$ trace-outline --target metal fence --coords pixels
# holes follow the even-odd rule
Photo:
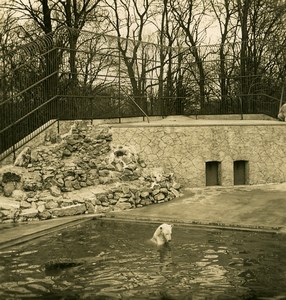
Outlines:
[[[119,51],[118,38],[87,33],[81,35],[76,49],[62,47],[63,41],[68,33],[62,34],[58,33],[41,38],[35,43],[23,46],[18,52],[12,53],[10,58],[11,64],[6,73],[2,73],[0,84],[0,153],[8,154],[21,146],[18,142],[24,139],[40,127],[44,128],[56,120],[91,119],[102,119],[147,116],[189,115],[238,114],[265,114],[276,118],[280,106],[283,77],[279,71],[280,65],[274,66],[269,74],[263,70],[248,71],[247,76],[240,73],[240,62],[237,57],[240,50],[239,45],[231,45],[225,53],[223,62],[220,56],[221,45],[203,46],[195,50],[200,53],[201,61],[195,61],[193,54],[194,49],[177,49],[163,48],[151,43],[142,43],[138,45],[133,41],[128,41],[128,50],[125,54]],[[162,55],[166,58],[162,62]]]

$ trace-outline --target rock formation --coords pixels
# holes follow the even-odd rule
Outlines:
[[[25,221],[89,213],[104,213],[109,211],[129,209],[172,200],[180,195],[180,184],[176,182],[173,174],[166,174],[160,169],[148,169],[144,160],[141,156],[125,145],[112,145],[112,136],[108,127],[94,127],[83,121],[77,121],[73,126],[69,134],[55,139],[53,143],[46,139],[43,146],[33,149],[26,147],[17,158],[14,166],[7,166],[0,169],[0,222]]]

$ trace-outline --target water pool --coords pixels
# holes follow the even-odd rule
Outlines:
[[[286,235],[279,234],[196,228],[192,227],[174,226],[171,247],[166,247],[159,251],[147,242],[152,236],[158,224],[123,222],[102,219],[89,221],[73,226],[22,245],[0,252],[0,299],[194,299],[286,299]]]

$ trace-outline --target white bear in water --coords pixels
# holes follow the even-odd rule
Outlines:
[[[156,229],[156,230],[151,240],[154,243],[158,246],[163,246],[161,245],[167,244],[171,241],[172,231],[173,225],[165,224],[166,223],[162,224]]]

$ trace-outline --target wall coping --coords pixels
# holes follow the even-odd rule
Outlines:
[[[154,121],[149,123],[145,122],[136,123],[114,124],[102,124],[99,126],[108,126],[114,128],[129,128],[150,127],[201,127],[234,126],[286,126],[286,122],[275,121],[263,120],[192,120],[184,122],[168,121],[161,120],[163,121]]]

